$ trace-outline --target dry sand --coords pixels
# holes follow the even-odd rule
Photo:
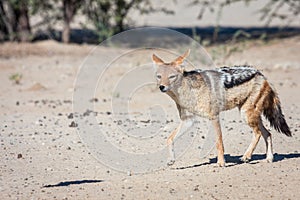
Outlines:
[[[275,86],[280,96],[284,113],[294,136],[289,138],[272,130],[275,156],[275,161],[271,163],[265,163],[265,150],[264,141],[260,142],[250,163],[239,163],[239,159],[247,148],[252,136],[250,129],[240,121],[237,110],[229,111],[234,114],[222,119],[223,129],[225,137],[225,148],[227,167],[223,168],[216,167],[215,150],[211,152],[207,159],[199,159],[199,151],[196,139],[187,152],[178,159],[174,166],[157,171],[141,174],[119,172],[103,165],[94,158],[79,137],[72,121],[72,105],[73,85],[80,65],[85,57],[93,47],[88,45],[64,45],[51,41],[47,41],[30,44],[5,43],[0,45],[0,103],[1,110],[0,151],[0,199],[296,199],[300,199],[300,192],[298,187],[300,179],[300,155],[299,151],[300,139],[299,135],[300,125],[300,99],[298,79],[300,75],[300,37],[276,40],[266,43],[252,41],[247,43],[243,50],[232,54],[225,60],[221,59],[222,55],[216,55],[216,63],[221,65],[242,64],[247,63],[257,66],[267,76],[269,81]],[[155,89],[151,88],[144,98],[145,102],[155,101],[155,98],[162,98],[170,107],[171,111],[168,116],[171,123],[164,134],[159,143],[164,145],[166,137],[179,120],[173,102]],[[97,93],[98,102],[94,102],[99,113],[98,118],[106,125],[115,123],[105,118],[109,109],[106,104],[101,107],[102,103],[111,99],[109,91],[104,90]],[[105,55],[113,54],[118,55],[123,52],[101,47],[100,51]],[[15,73],[22,74],[20,84],[16,84],[8,78]],[[143,101],[138,101],[133,105],[133,109],[140,110],[143,106]],[[122,70],[116,68],[107,73],[122,74]],[[210,52],[216,52],[217,46],[208,48]],[[133,65],[130,59],[122,64]]]

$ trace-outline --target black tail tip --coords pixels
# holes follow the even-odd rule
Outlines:
[[[282,132],[284,134],[289,137],[292,137],[292,134],[289,127],[286,123],[287,122],[283,123],[282,122],[281,126],[280,126],[278,131]]]
[[[292,133],[290,131],[287,133],[284,134],[288,136],[288,137],[292,137]]]

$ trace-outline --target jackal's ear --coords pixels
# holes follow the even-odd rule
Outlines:
[[[175,59],[172,63],[173,65],[178,66],[182,64],[186,58],[187,57],[188,57],[190,53],[190,49],[188,49],[184,54]]]
[[[152,58],[153,62],[157,65],[160,65],[164,64],[164,61],[160,58],[154,54],[153,53]]]

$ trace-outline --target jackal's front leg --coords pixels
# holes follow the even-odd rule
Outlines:
[[[219,117],[216,117],[218,118],[212,120],[212,124],[215,132],[216,134],[216,146],[218,153],[217,158],[217,162],[219,166],[225,166],[224,151],[224,149],[222,137],[221,125],[220,127]]]
[[[192,126],[194,121],[193,117],[184,117],[178,127],[174,130],[168,138],[167,140],[167,144],[169,149],[169,156],[170,156],[167,164],[170,166],[174,164],[175,160],[174,144],[174,140],[184,133],[186,131]]]

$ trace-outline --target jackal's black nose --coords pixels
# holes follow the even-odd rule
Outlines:
[[[165,87],[166,86],[160,85],[159,88],[161,91],[162,92],[166,92]]]

